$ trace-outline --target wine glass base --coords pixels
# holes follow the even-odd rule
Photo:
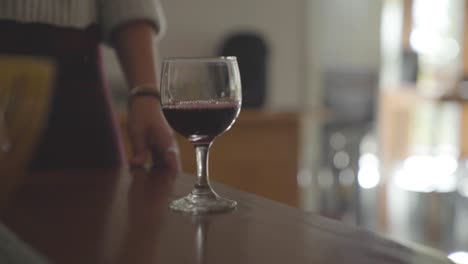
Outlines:
[[[201,214],[218,213],[227,212],[235,209],[238,202],[224,198],[217,195],[210,197],[209,199],[196,197],[190,193],[189,195],[173,201],[170,203],[169,208],[175,211],[196,215]]]

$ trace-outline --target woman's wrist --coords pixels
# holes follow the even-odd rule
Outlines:
[[[144,105],[152,105],[152,107],[160,108],[161,98],[161,97],[156,85],[152,85],[148,84],[150,85],[142,85],[134,86],[133,88],[129,89],[128,96],[128,107],[130,107],[135,104]]]
[[[150,84],[147,84],[143,85],[139,85],[134,87],[129,90],[129,98],[130,102],[133,98],[138,97],[152,97],[157,98],[160,102],[161,98],[161,97],[156,85]]]

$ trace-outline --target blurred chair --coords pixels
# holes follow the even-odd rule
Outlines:
[[[365,69],[338,68],[340,69],[329,69],[323,73],[324,96],[323,100],[325,107],[333,113],[334,118],[323,124],[322,131],[322,162],[319,167],[331,173],[319,174],[322,178],[326,175],[332,179],[318,179],[319,187],[321,182],[331,182],[326,188],[322,188],[322,214],[337,219],[352,218],[352,222],[359,223],[359,188],[357,184],[359,149],[361,141],[368,131],[372,129],[376,110],[375,104],[378,88],[378,75],[376,71]],[[347,186],[343,186],[344,181]]]
[[[243,108],[258,108],[262,107],[265,101],[267,72],[268,54],[268,49],[267,44],[263,37],[256,33],[251,33],[243,32],[230,35],[222,42],[219,54],[222,56],[236,56],[238,61],[241,76],[243,99]]]
[[[323,75],[324,95],[324,105],[333,111],[335,118],[330,122],[336,124],[354,124],[358,122],[368,122],[373,120],[375,112],[375,104],[378,87],[378,74],[374,71],[365,69],[361,70],[357,69],[343,69],[333,69],[325,71]]]
[[[25,172],[39,138],[44,126],[48,111],[54,75],[54,68],[53,64],[46,60],[23,57],[0,57],[0,209],[8,198],[9,194],[20,181],[22,176]]]
[[[410,49],[404,49],[403,52],[401,66],[401,75],[402,81],[403,83],[407,83],[416,84],[418,78],[419,68],[419,57],[417,53]]]

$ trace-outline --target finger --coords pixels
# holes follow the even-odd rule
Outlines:
[[[167,154],[160,155],[157,164],[155,164],[155,168],[159,168],[177,173],[181,171],[181,165],[179,155],[174,153],[165,153]]]
[[[180,156],[178,148],[177,147],[175,152],[173,149],[172,149],[166,152],[165,153],[163,158],[165,165],[166,168],[169,168],[174,170],[178,172],[182,171],[181,161],[180,160]]]
[[[154,166],[161,168],[172,169],[177,171],[181,171],[181,165],[179,153],[179,149],[177,144],[174,140],[174,142],[166,147],[158,147],[154,145],[151,146],[152,158]]]
[[[139,167],[143,167],[145,164],[147,157],[147,142],[145,134],[143,131],[139,131],[135,133],[134,133],[131,138],[132,146],[132,157],[130,161],[130,165],[132,166]]]

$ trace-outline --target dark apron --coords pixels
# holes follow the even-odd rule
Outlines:
[[[108,91],[104,88],[100,62],[99,43],[100,35],[98,26],[91,26],[85,29],[62,28],[44,24],[30,23],[18,23],[4,20],[0,20],[0,54],[49,57],[55,61],[57,68],[57,74],[49,117],[45,129],[30,166],[32,170],[45,169],[78,168],[102,168],[119,166],[125,162],[116,123],[110,107],[110,97]]]

